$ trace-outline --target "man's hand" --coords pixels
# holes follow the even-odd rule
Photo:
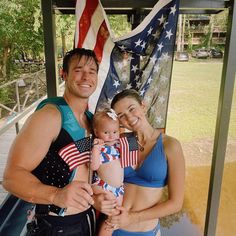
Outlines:
[[[93,193],[91,186],[87,183],[78,181],[73,181],[63,188],[58,188],[58,189],[52,199],[52,203],[57,206],[64,208],[73,207],[79,209],[80,211],[84,211],[94,204],[94,201],[92,197]]]

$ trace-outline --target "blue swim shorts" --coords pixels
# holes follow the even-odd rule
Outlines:
[[[158,232],[159,230],[160,232],[160,223],[158,223],[156,227],[152,230],[144,232],[132,232],[121,229],[120,229],[113,231],[113,232],[112,236],[156,236]]]

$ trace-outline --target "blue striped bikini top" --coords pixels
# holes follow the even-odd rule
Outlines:
[[[112,146],[110,146],[106,145],[102,146],[100,155],[100,159],[101,163],[105,163],[110,162],[112,161],[120,158],[120,155],[117,144],[116,144]]]
[[[135,169],[130,166],[125,168],[124,171],[124,182],[127,183],[135,184],[139,186],[158,188],[164,187],[167,183],[168,169],[168,165],[166,157],[164,150],[162,139],[162,134],[160,134],[155,145],[142,164],[139,168]]]

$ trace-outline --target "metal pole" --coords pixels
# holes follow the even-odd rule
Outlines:
[[[53,11],[53,1],[51,0],[41,0],[42,9],[43,21],[44,37],[45,55],[46,65],[45,63],[46,71],[47,91],[48,97],[52,97],[57,96],[58,92],[57,69],[56,43],[55,24],[55,17]]]
[[[36,88],[36,95],[38,101],[39,98],[39,79],[38,81],[39,74],[37,73],[35,78]]]
[[[17,104],[18,112],[19,114],[21,110],[20,103],[19,89],[18,86],[18,79],[15,84],[16,94]],[[17,123],[19,122],[15,123],[16,134],[20,133],[19,132],[19,123]]]
[[[236,53],[236,5],[234,4],[234,0],[231,0],[229,8],[228,27],[227,31],[225,51],[224,59],[220,92],[218,108],[217,120],[215,134],[212,163],[208,197],[207,210],[206,214],[204,236],[215,236],[217,223],[218,211],[220,201],[220,197],[222,180],[224,165],[225,155],[227,144],[228,131],[229,125],[232,100],[234,88],[235,75],[236,67],[235,69]]]

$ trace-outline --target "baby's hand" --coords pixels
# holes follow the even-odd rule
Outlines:
[[[102,145],[104,145],[104,141],[101,139],[95,138],[93,144],[93,150],[96,150],[101,151]]]
[[[99,145],[104,145],[104,141],[101,139],[95,138],[93,144],[94,146]]]

